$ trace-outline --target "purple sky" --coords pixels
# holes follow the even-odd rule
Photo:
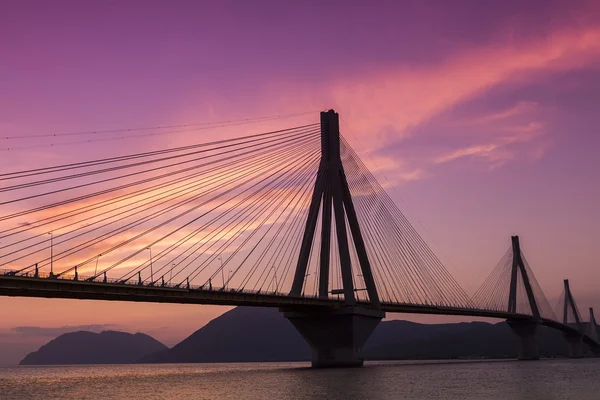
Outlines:
[[[289,2],[275,1],[56,1],[3,2],[0,6],[0,136],[174,124],[244,118],[335,108],[343,119],[342,132],[413,222],[426,228],[428,239],[465,290],[472,294],[508,248],[511,234],[520,234],[525,254],[551,303],[560,295],[562,279],[568,276],[581,308],[600,304],[600,270],[596,252],[600,231],[599,137],[600,113],[600,2],[567,0],[493,1],[470,0],[318,1]],[[26,351],[48,340],[47,334],[56,330],[14,330],[24,326],[54,328],[93,325],[148,333],[172,345],[226,308],[0,298],[0,363],[15,361]],[[0,169],[13,170],[50,162],[90,158],[110,150],[116,143],[68,148],[5,151],[7,147],[37,144],[30,140],[16,144],[0,141]],[[118,142],[119,149],[128,153],[174,144],[163,139]],[[194,143],[211,134],[179,135],[178,142]]]

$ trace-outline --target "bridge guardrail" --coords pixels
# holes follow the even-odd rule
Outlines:
[[[108,278],[104,282],[104,278],[98,277],[90,281],[91,276],[84,276],[80,275],[76,281],[74,275],[52,275],[46,272],[38,272],[37,274],[28,272],[18,274],[17,271],[8,269],[0,269],[0,275],[39,279],[58,280],[64,281],[85,282],[101,284],[112,284],[132,286],[138,286],[164,288],[179,290],[200,290],[216,292],[226,292],[246,294],[281,295],[285,294],[281,292],[276,292],[256,290],[245,290],[233,288],[229,289],[225,287],[214,287],[210,288],[205,285],[192,285],[188,286],[184,284],[179,285],[166,282],[163,284],[155,281],[153,285],[150,280],[144,280],[140,283],[132,279],[124,280],[113,278]],[[318,299],[320,297],[313,295],[304,295],[301,297]]]

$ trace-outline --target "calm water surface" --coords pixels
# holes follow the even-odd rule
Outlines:
[[[113,400],[136,399],[284,399],[341,399],[345,400],[358,399],[559,399],[600,400],[600,359],[580,360],[547,360],[536,362],[491,361],[481,362],[400,362],[368,363],[365,367],[355,369],[313,370],[305,363],[143,365],[121,366],[0,367],[0,399],[109,399]]]

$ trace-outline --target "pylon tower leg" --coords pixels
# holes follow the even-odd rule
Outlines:
[[[512,243],[513,261],[511,275],[510,289],[508,303],[508,312],[517,314],[517,297],[518,277],[521,276],[522,281],[530,308],[533,320],[508,320],[507,323],[518,338],[519,343],[518,348],[518,360],[539,360],[539,352],[536,340],[536,334],[538,322],[541,318],[537,303],[522,256],[519,239],[518,235],[510,237]]]

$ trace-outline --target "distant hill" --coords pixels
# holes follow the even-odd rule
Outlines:
[[[155,363],[226,362],[288,361],[310,360],[310,349],[289,321],[287,321],[277,309],[238,307],[215,319],[205,326],[171,349],[162,351],[141,358],[138,362]],[[517,340],[505,322],[493,324],[480,322],[443,324],[423,324],[397,320],[381,322],[365,346],[365,355],[367,359],[436,359],[459,358],[516,358]],[[540,326],[538,330],[538,341],[541,356],[564,356],[565,345],[561,333]]]
[[[310,348],[288,320],[276,309],[244,307],[238,307],[215,319],[171,349],[145,334],[132,334],[110,331],[100,333],[76,332],[61,335],[27,356],[21,361],[22,365],[66,364],[149,363],[249,362],[286,361],[298,361],[309,360],[311,356]],[[398,320],[381,322],[365,346],[364,354],[367,359],[440,359],[463,358],[516,358],[517,340],[506,323],[489,324],[481,322],[442,324],[422,324]],[[561,332],[539,326],[537,336],[541,356],[564,356],[566,347]]]
[[[379,325],[365,346],[365,356],[369,359],[442,359],[465,358],[516,358],[518,342],[516,337],[509,327],[504,321],[494,324],[479,322],[428,325],[414,323],[406,321],[386,321]],[[560,332],[539,325],[537,333],[537,339],[540,355],[544,357],[565,356],[566,345]]]
[[[38,350],[27,355],[19,364],[24,365],[90,364],[117,364],[132,363],[147,355],[168,349],[167,347],[150,336],[140,333],[132,334],[113,331],[106,331],[99,333],[80,331],[61,335],[43,346]]]
[[[139,362],[156,363],[230,362],[277,361],[285,361],[306,360],[310,358],[310,348],[288,320],[276,309],[245,307],[238,307],[216,318],[171,349],[162,351],[142,358]]]

